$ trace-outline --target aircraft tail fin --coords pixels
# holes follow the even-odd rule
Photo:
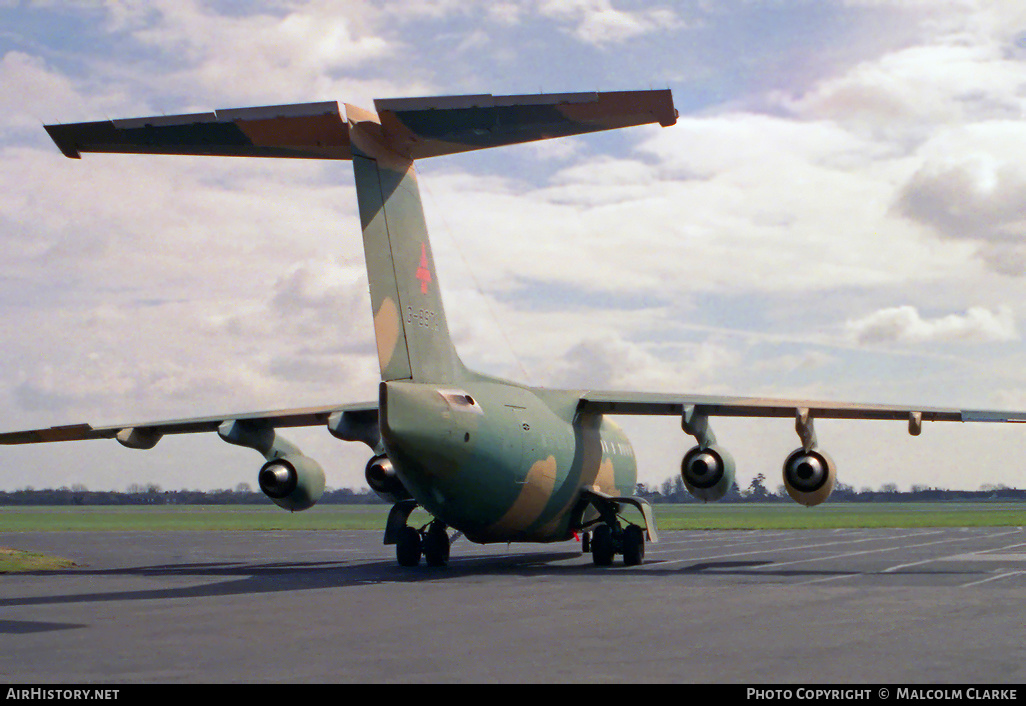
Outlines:
[[[350,144],[360,209],[382,379],[440,383],[458,381],[467,374],[451,342],[438,285],[413,163],[415,159],[655,122],[670,126],[677,119],[669,90],[613,93],[567,94],[494,97],[490,95],[376,100],[377,114],[346,105]]]
[[[480,95],[375,100],[376,113],[346,104],[344,118],[337,101],[224,110],[214,112],[44,126],[64,155],[78,159],[82,152],[139,153],[353,160],[382,379],[438,383],[458,381],[468,374],[458,357],[448,332],[413,164],[415,159],[645,124],[673,125],[677,117],[669,90],[498,96]]]
[[[374,158],[354,148],[353,163],[374,321],[374,327],[382,381],[409,379],[419,382],[444,383],[461,379],[466,372],[457,355],[449,334],[412,160],[403,159],[381,152]]]

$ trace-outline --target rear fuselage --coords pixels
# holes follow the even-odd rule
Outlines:
[[[414,499],[432,515],[476,542],[515,541],[556,541],[570,538],[582,488],[616,496],[633,495],[637,476],[633,449],[623,431],[600,415],[579,415],[576,408],[581,392],[540,390],[485,378],[442,386],[399,381],[381,383],[379,416],[383,443],[395,470]]]

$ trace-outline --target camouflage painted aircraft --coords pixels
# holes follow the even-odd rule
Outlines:
[[[630,441],[607,415],[675,415],[697,443],[683,458],[681,470],[688,491],[704,501],[719,500],[734,481],[734,460],[717,442],[709,421],[714,416],[794,418],[801,445],[783,462],[784,485],[794,501],[811,506],[825,501],[835,484],[836,465],[817,445],[815,418],[903,420],[917,436],[924,421],[1025,422],[1026,413],[1016,413],[689,395],[533,388],[471,371],[463,365],[450,338],[414,170],[414,159],[646,124],[674,125],[677,115],[669,90],[647,91],[503,96],[481,95],[375,100],[376,113],[336,102],[224,110],[209,113],[45,126],[61,152],[74,159],[87,152],[340,159],[353,161],[381,378],[378,400],[372,402],[100,427],[83,424],[0,434],[2,445],[114,438],[128,448],[151,449],[165,435],[214,431],[225,441],[257,450],[267,460],[258,473],[259,488],[279,506],[292,511],[310,508],[322,494],[326,480],[321,466],[278,433],[281,428],[323,425],[338,439],[364,442],[374,451],[365,471],[369,486],[393,504],[384,535],[402,565],[448,563],[451,529],[476,542],[555,542],[582,535],[596,565],[610,565],[619,554],[627,566],[643,562],[646,541],[658,541],[650,506],[634,495],[637,466]],[[409,526],[410,515],[419,505],[434,518],[421,528]]]

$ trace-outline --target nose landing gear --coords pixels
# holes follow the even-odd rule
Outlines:
[[[450,551],[450,539],[445,524],[438,520],[434,520],[425,527],[418,529],[406,525],[400,529],[396,538],[396,552],[397,560],[400,566],[410,567],[419,565],[422,554],[428,566],[444,566],[448,563]]]

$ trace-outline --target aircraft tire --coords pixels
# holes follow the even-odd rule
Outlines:
[[[417,566],[420,561],[422,550],[422,544],[419,532],[414,528],[406,526],[401,529],[397,538],[396,547],[397,560],[400,566],[408,567]]]
[[[423,543],[423,555],[428,566],[445,566],[448,562],[450,551],[450,541],[444,525],[433,523],[426,533]]]
[[[645,539],[641,528],[635,525],[630,525],[624,530],[623,537],[623,560],[625,566],[633,566],[641,564],[644,558],[645,548]]]
[[[604,524],[596,527],[593,533],[591,541],[591,547],[593,563],[598,566],[611,566],[615,553],[615,549],[613,541],[612,530],[609,526]]]

